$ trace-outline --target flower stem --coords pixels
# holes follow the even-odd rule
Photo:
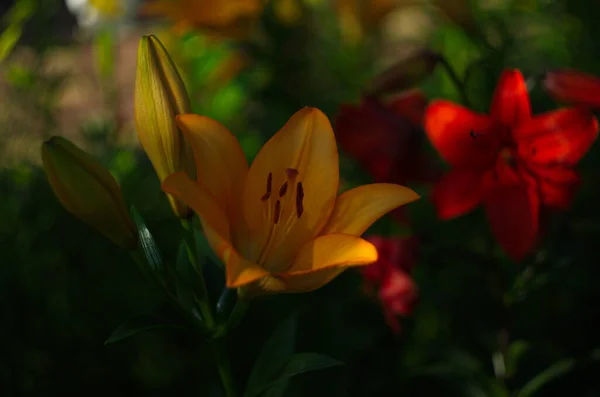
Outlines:
[[[225,397],[237,397],[234,380],[231,371],[231,367],[225,344],[224,334],[219,334],[219,327],[215,318],[204,278],[201,264],[198,259],[198,253],[196,247],[195,231],[191,220],[182,220],[182,224],[185,231],[184,235],[188,256],[194,268],[197,272],[199,279],[200,293],[199,302],[200,310],[206,326],[206,328],[214,339],[210,342],[223,388],[225,392]]]
[[[210,332],[214,331],[216,323],[215,321],[213,312],[211,308],[211,304],[202,269],[202,266],[198,259],[196,246],[195,231],[191,220],[182,220],[182,225],[184,229],[184,238],[189,259],[199,278],[198,283],[200,289],[199,306],[206,327]]]
[[[464,83],[458,76],[454,69],[447,60],[444,56],[440,57],[440,62],[445,69],[448,75],[456,87],[461,97],[463,104],[467,107],[471,107],[469,99],[465,89]]]
[[[230,362],[226,349],[225,341],[223,338],[219,338],[212,341],[211,345],[216,362],[217,368],[226,397],[237,397],[237,393],[234,380],[232,374]]]

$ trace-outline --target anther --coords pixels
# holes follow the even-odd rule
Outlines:
[[[269,199],[271,194],[272,186],[272,173],[269,173],[268,176],[267,180],[266,193],[262,196],[261,201],[265,201]]]
[[[292,168],[288,168],[287,167],[286,172],[287,177],[291,179],[292,178],[296,177],[299,173],[300,172],[296,169]]]
[[[287,191],[288,186],[288,182],[287,181],[280,187],[279,192],[279,196],[280,198],[284,196]]]
[[[279,220],[280,216],[281,208],[281,204],[279,200],[277,200],[275,204],[274,220],[274,224],[277,224]]]
[[[297,184],[296,205],[297,217],[300,218],[303,212],[303,202],[304,194],[303,187],[301,182],[298,182]]]

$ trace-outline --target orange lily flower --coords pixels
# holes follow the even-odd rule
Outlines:
[[[149,16],[161,16],[173,21],[175,30],[182,32],[193,29],[204,30],[217,36],[228,38],[240,39],[248,36],[260,16],[265,5],[264,0],[172,0],[152,0],[141,8],[141,14]]]
[[[225,265],[227,286],[238,289],[239,296],[244,297],[284,292],[307,292],[323,286],[349,267],[371,264],[377,260],[377,250],[371,243],[359,237],[380,217],[396,208],[420,197],[410,189],[399,185],[382,183],[362,186],[349,190],[338,196],[339,176],[338,152],[332,127],[327,117],[318,109],[306,107],[293,115],[280,131],[267,142],[249,168],[239,142],[224,126],[209,118],[192,114],[177,116],[177,123],[192,146],[197,164],[198,180],[193,182],[185,173],[173,173],[163,183],[163,189],[189,205],[199,216],[209,243]]]

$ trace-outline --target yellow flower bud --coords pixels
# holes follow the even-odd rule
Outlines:
[[[65,138],[55,136],[43,143],[41,152],[44,169],[48,180],[55,194],[64,207],[72,214],[97,230],[119,246],[128,249],[134,249],[137,245],[137,230],[127,210],[126,205],[119,186],[111,173],[92,157]]]
[[[182,171],[187,173],[191,178],[195,179],[195,164],[191,148],[187,143],[178,129],[175,120],[178,115],[192,112],[188,95],[181,77],[176,67],[165,48],[157,38],[153,36],[143,36],[139,43],[135,89],[135,124],[140,142],[151,162],[161,182],[170,174]],[[189,217],[191,213],[188,207],[168,194],[170,203],[176,215],[183,218]]]

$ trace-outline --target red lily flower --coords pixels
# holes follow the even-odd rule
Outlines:
[[[336,138],[341,149],[355,159],[371,176],[375,182],[385,182],[406,185],[412,182],[433,182],[438,174],[434,169],[423,148],[425,136],[422,130],[423,115],[428,102],[425,97],[419,90],[412,90],[401,95],[384,104],[373,97],[364,97],[359,105],[342,105],[336,120]],[[402,208],[391,213],[397,221],[405,221]]]
[[[406,316],[411,313],[418,298],[418,289],[409,274],[415,262],[415,255],[418,242],[414,237],[406,238],[372,236],[365,238],[377,247],[379,257],[378,261],[361,269],[362,275],[368,288],[378,288],[378,297],[382,304],[386,322],[395,333],[400,332],[400,323],[397,316]]]
[[[558,102],[575,104],[596,109],[600,108],[600,78],[596,77],[592,75],[574,70],[559,70],[546,73],[543,83],[545,90]]]
[[[434,189],[433,196],[440,218],[448,219],[460,216],[483,204],[494,236],[512,260],[518,261],[533,249],[538,235],[540,206],[563,209],[569,206],[579,179],[573,168],[596,139],[598,128],[597,121],[589,111],[581,108],[563,109],[532,117],[529,98],[522,74],[517,70],[508,70],[503,73],[494,94],[489,116],[476,113],[466,108],[448,101],[435,101],[428,107],[425,117],[425,130],[432,144],[453,169],[441,179]]]
[[[385,182],[403,184],[413,181],[421,181],[428,178],[428,169],[424,152],[421,148],[424,135],[420,129],[422,123],[424,111],[427,105],[426,98],[421,92],[415,90],[406,93],[385,104],[372,97],[365,97],[358,106],[343,104],[336,120],[336,137],[341,148],[356,160],[373,178],[377,182]]]

